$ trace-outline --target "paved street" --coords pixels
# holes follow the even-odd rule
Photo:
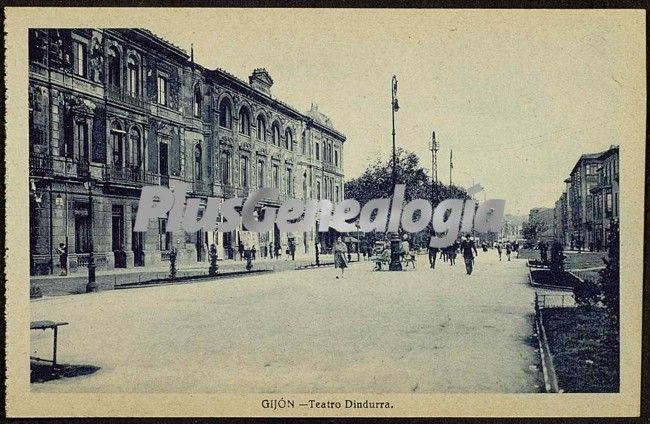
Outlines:
[[[474,275],[466,276],[461,259],[453,268],[440,260],[436,270],[429,270],[426,256],[418,256],[418,269],[401,272],[371,272],[371,263],[353,264],[341,281],[334,278],[334,268],[290,271],[237,279],[46,298],[31,302],[33,320],[61,320],[71,323],[59,332],[59,362],[101,367],[95,374],[32,385],[32,390],[42,392],[344,392],[535,392],[543,385],[538,356],[530,339],[532,333],[533,291],[527,284],[525,261],[499,262],[494,251],[479,254]],[[32,332],[32,355],[48,356],[51,348],[51,333]]]

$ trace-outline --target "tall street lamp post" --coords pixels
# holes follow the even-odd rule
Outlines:
[[[64,212],[65,238],[65,248],[69,251],[69,243],[68,220],[68,200],[67,183],[65,183],[65,199],[61,197],[61,194],[57,195],[55,201],[57,208],[63,208]],[[69,255],[66,255],[66,262],[65,264],[66,268],[66,272],[69,272]]]
[[[320,266],[319,251],[319,234],[320,234],[318,230],[320,213],[318,212],[316,216],[314,231],[314,240],[315,254],[315,258],[316,266]]]
[[[357,260],[359,263],[360,259],[360,223],[358,219],[355,223],[357,240]]]
[[[397,96],[397,79],[395,75],[392,78],[392,99],[391,103],[392,115],[392,177],[393,193],[396,186],[396,143],[395,120],[395,112],[399,111],[399,106]],[[400,244],[399,233],[393,233],[390,238],[391,248],[391,260],[389,266],[389,271],[401,271],[402,268],[399,256],[400,254],[399,250]]]
[[[86,287],[86,293],[97,292],[98,288],[96,282],[94,254],[93,231],[93,198],[92,193],[93,183],[91,177],[84,183],[84,187],[88,190],[88,196],[89,204],[88,208],[89,222],[89,246],[88,269],[88,281]]]

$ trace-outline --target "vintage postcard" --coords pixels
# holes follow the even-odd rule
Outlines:
[[[7,405],[9,417],[162,416],[534,416],[639,416],[640,381],[646,101],[645,14],[642,10],[530,10],[43,8],[6,9],[6,85]]]

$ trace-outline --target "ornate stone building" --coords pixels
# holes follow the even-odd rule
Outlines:
[[[305,114],[271,96],[272,78],[265,69],[255,69],[247,83],[220,69],[209,70],[199,65],[183,50],[143,29],[32,29],[29,36],[30,255],[32,275],[55,272],[58,259],[54,251],[59,244],[68,242],[70,271],[84,266],[92,248],[98,268],[156,266],[167,260],[172,244],[178,249],[180,263],[205,261],[208,244],[217,243],[220,258],[234,258],[240,245],[256,248],[257,257],[284,250],[289,242],[296,244],[298,253],[313,253],[316,233],[281,234],[277,229],[265,235],[238,230],[228,233],[202,232],[193,234],[164,232],[165,219],[151,222],[147,233],[132,232],[142,185],[173,186],[180,182],[188,184],[188,196],[202,198],[204,206],[208,197],[246,197],[250,191],[260,187],[279,187],[279,198],[264,200],[264,205],[277,207],[287,198],[326,198],[335,203],[343,199],[343,145],[346,139],[314,105]],[[323,247],[332,242],[329,234],[320,235]]]

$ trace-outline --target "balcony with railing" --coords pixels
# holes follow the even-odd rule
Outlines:
[[[101,173],[104,165],[99,164],[92,164],[87,161],[55,156],[31,153],[29,158],[30,172],[30,176],[55,176],[87,179],[90,177],[97,178],[101,178]]]
[[[104,180],[107,181],[118,183],[139,185],[145,182],[144,173],[141,168],[133,167],[124,167],[112,165],[107,165],[104,170]]]
[[[331,173],[340,173],[339,168],[334,165],[330,163],[324,162],[322,164],[324,170]]]
[[[192,183],[192,189],[193,193],[203,195],[211,196],[212,194],[212,186],[210,182],[208,182],[201,180],[194,180]]]
[[[249,187],[242,187],[238,189],[239,193],[239,197],[243,198],[247,198],[249,195],[249,191],[250,191]]]
[[[144,183],[147,185],[159,185],[160,183],[160,177],[158,174],[150,172],[146,172],[145,174],[144,172]]]
[[[38,155],[31,153],[29,159],[29,163],[30,175],[35,176],[49,176],[53,175],[54,171],[53,166],[53,160],[52,156],[47,155]]]
[[[85,161],[77,161],[76,164],[76,172],[78,177],[83,178],[90,178],[91,174],[90,167],[90,163]]]
[[[106,92],[109,99],[123,103],[127,104],[133,107],[143,109],[145,108],[147,104],[144,98],[135,94],[133,94],[121,88],[109,84],[106,88]]]

